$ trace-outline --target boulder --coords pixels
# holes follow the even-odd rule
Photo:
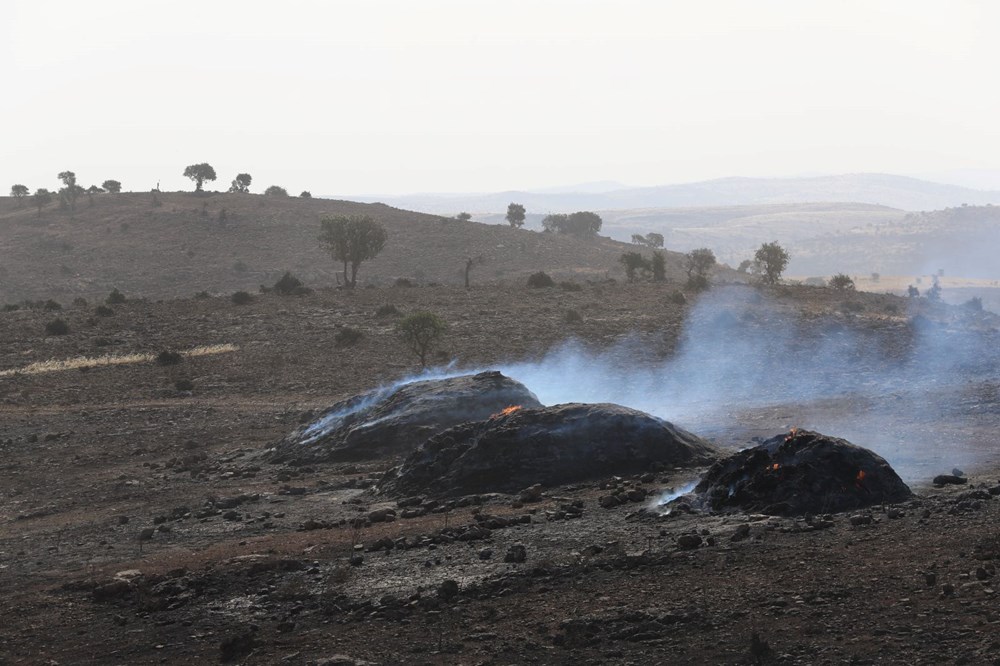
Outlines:
[[[537,409],[522,409],[477,423],[462,424],[431,437],[408,457],[401,466],[386,473],[377,486],[381,492],[397,496],[406,496],[420,493],[453,496],[472,493],[501,492],[514,494],[532,485],[552,486],[615,474],[640,473],[655,464],[692,467],[709,464],[718,457],[714,448],[702,439],[667,422],[639,411],[616,405],[572,403]]]
[[[273,447],[268,456],[275,462],[298,464],[320,461],[350,461],[407,453],[429,437],[455,425],[470,421],[481,421],[510,407],[537,408],[542,405],[526,387],[496,371],[450,378],[417,381],[399,386],[365,393],[334,404],[316,419],[295,431]]]
[[[802,430],[793,430],[790,434],[777,436],[757,446],[739,452],[713,465],[695,488],[692,496],[685,496],[678,499],[716,511],[736,511],[774,515],[797,515],[851,511],[874,505],[906,501],[912,497],[912,492],[884,459],[873,452],[842,439]]]

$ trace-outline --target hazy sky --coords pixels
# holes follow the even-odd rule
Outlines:
[[[2,75],[0,186],[56,187],[58,171],[73,169],[84,186],[114,177],[133,190],[190,188],[181,174],[186,165],[207,160],[220,175],[213,188],[225,189],[238,171],[252,173],[254,192],[273,184],[320,194],[521,189],[599,180],[652,185],[734,175],[771,176],[868,171],[912,174],[1000,167],[999,3],[988,1],[779,1],[395,0],[239,2],[212,0],[161,2],[6,0],[0,30],[0,71]]]

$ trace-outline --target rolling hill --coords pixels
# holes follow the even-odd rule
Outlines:
[[[368,214],[380,220],[388,230],[390,240],[380,257],[363,265],[359,274],[360,285],[389,284],[401,276],[418,282],[461,283],[467,257],[477,261],[471,277],[474,283],[520,279],[534,271],[545,270],[557,278],[599,278],[620,273],[618,257],[632,247],[607,238],[586,240],[461,221],[402,210],[380,204],[240,194],[136,193],[95,195],[90,206],[83,196],[74,217],[52,205],[38,212],[7,197],[0,200],[0,303],[52,298],[58,300],[104,297],[115,287],[130,295],[160,298],[191,295],[201,291],[223,293],[271,285],[286,271],[291,271],[310,286],[335,286],[339,268],[317,243],[320,219],[331,215]],[[681,279],[678,255],[668,257],[668,275]]]

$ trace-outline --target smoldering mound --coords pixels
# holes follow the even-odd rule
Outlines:
[[[788,435],[779,435],[758,446],[744,450],[714,464],[694,490],[693,494],[679,500],[717,511],[753,512],[774,515],[801,515],[809,513],[835,513],[863,508],[871,505],[901,502],[911,498],[912,493],[886,460],[869,450],[844,440],[809,431],[796,431]]]
[[[387,473],[378,486],[381,492],[396,496],[421,494],[450,495],[490,492],[515,493],[535,483],[552,486],[593,478],[644,471],[656,466],[697,467],[711,463],[719,455],[713,446],[697,436],[659,418],[620,405],[572,403],[537,409],[523,409],[478,423],[462,424],[433,436],[411,454],[400,467]]]
[[[323,461],[361,460],[407,453],[430,436],[460,423],[486,419],[512,405],[533,408],[542,406],[534,395],[523,385],[496,371],[489,371],[476,374],[409,382],[365,393],[334,404],[316,419],[283,439],[268,453],[273,461],[300,464]]]

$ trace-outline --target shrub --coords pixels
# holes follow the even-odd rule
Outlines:
[[[177,352],[168,350],[163,350],[156,356],[156,363],[161,366],[167,366],[180,364],[182,362],[183,358],[181,354]]]
[[[583,287],[578,283],[570,281],[563,281],[559,283],[559,287],[564,291],[577,292],[582,291]]]
[[[549,275],[542,271],[534,273],[528,277],[527,282],[528,287],[533,288],[547,288],[555,286],[555,282]]]
[[[299,194],[300,198],[312,198],[312,194],[308,191],[304,191]]]
[[[98,305],[94,312],[96,316],[103,317],[109,317],[114,315],[114,310],[104,305]]]
[[[386,304],[381,306],[376,310],[375,315],[379,317],[391,316],[398,315],[399,311],[394,305],[390,304]]]
[[[253,296],[249,293],[245,291],[236,291],[231,297],[232,302],[237,305],[245,305],[250,304],[254,300]]]
[[[351,346],[360,341],[363,337],[363,333],[356,329],[348,327],[343,327],[336,332],[334,336],[334,341],[336,345],[342,347]]]
[[[678,305],[683,305],[687,303],[687,299],[681,291],[675,290],[668,297],[668,302]]]
[[[429,312],[416,312],[406,317],[396,324],[396,332],[406,345],[419,357],[422,367],[426,367],[426,358],[428,353],[443,335],[446,329],[446,323],[436,315]]]
[[[179,379],[174,382],[175,390],[180,391],[191,391],[195,388],[193,382],[189,379]]]
[[[275,185],[271,185],[263,192],[267,196],[278,196],[287,197],[289,192],[283,187]]]
[[[305,287],[301,281],[289,272],[286,272],[274,285],[274,291],[282,295],[302,295],[311,293],[311,290]]]
[[[109,295],[105,300],[105,303],[109,305],[121,304],[126,302],[126,297],[115,287]]]
[[[962,305],[969,309],[974,311],[979,312],[983,311],[983,305],[981,297],[972,297]]]
[[[57,311],[62,309],[61,304],[56,301],[49,299],[43,304],[43,309],[47,311]]]
[[[576,323],[582,321],[582,317],[579,312],[574,309],[571,309],[566,312],[565,319],[567,323]]]
[[[46,335],[53,336],[59,336],[69,334],[69,326],[66,321],[60,318],[57,318],[46,323],[45,328]]]
[[[855,290],[855,284],[852,278],[845,274],[841,273],[831,277],[828,284],[832,288],[843,291],[850,291]]]

